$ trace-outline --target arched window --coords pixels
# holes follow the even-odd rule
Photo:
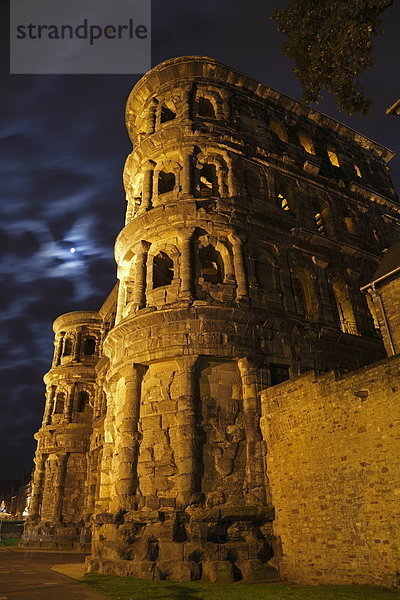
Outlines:
[[[166,100],[162,105],[160,111],[160,123],[162,124],[169,121],[174,120],[176,117],[176,111],[175,106],[173,102],[169,100]]]
[[[317,230],[320,235],[326,235],[334,238],[334,229],[332,223],[332,219],[329,206],[327,202],[317,199],[313,199],[312,205],[314,216],[315,225]]]
[[[283,209],[281,210],[289,211],[290,209],[290,207],[287,200],[283,194],[279,193],[278,192],[277,198],[277,202],[278,208]]]
[[[288,138],[286,130],[282,124],[282,123],[274,119],[270,119],[270,128],[273,133],[283,142],[287,142]]]
[[[347,284],[342,280],[336,277],[332,282],[332,288],[337,316],[340,327],[343,332],[355,335],[358,334],[351,300]]]
[[[309,270],[304,268],[295,270],[293,280],[296,305],[299,312],[301,314],[308,318],[315,318],[318,314],[318,306],[314,284]]]
[[[307,309],[305,295],[303,285],[303,281],[298,276],[294,276],[294,289],[297,307],[300,313],[307,316]]]
[[[77,396],[76,411],[82,413],[80,412],[84,412],[89,403],[89,396],[88,392],[84,391],[80,391]]]
[[[347,231],[351,234],[355,236],[358,233],[356,223],[354,217],[351,215],[347,215],[344,217],[344,221]]]
[[[64,392],[58,392],[55,397],[55,400],[53,413],[56,414],[61,414],[64,412],[64,408],[65,402],[66,397]]]
[[[170,192],[174,190],[176,181],[175,174],[171,172],[166,172],[160,171],[158,179],[158,193],[159,195]]]
[[[315,212],[314,215],[314,217],[318,233],[321,235],[325,235],[326,234],[325,229],[323,218],[320,212]]]
[[[255,170],[251,169],[246,169],[244,173],[244,178],[246,190],[247,194],[252,198],[259,197],[263,192],[263,183],[261,178],[259,174]]]
[[[338,157],[334,149],[330,146],[327,148],[327,152],[329,160],[332,165],[336,167],[339,167],[340,165]]]
[[[213,284],[222,283],[223,279],[223,262],[220,254],[211,243],[199,249],[198,255],[200,263],[200,275],[205,281]]]
[[[219,196],[219,190],[217,172],[216,165],[211,163],[207,163],[202,165],[199,175],[199,183],[198,185],[200,194],[202,197],[213,196]]]
[[[216,118],[215,111],[213,104],[208,98],[204,97],[199,97],[197,103],[198,101],[198,116],[209,118]]]
[[[300,132],[298,138],[299,136],[299,139],[300,143],[306,152],[310,154],[315,155],[315,149],[312,141],[305,133],[301,132]]]
[[[276,291],[278,286],[277,275],[277,269],[272,258],[266,253],[257,254],[254,266],[255,272],[255,277],[258,285],[263,289],[267,291]]]
[[[174,271],[173,269],[174,265],[172,260],[167,254],[163,252],[159,252],[153,259],[153,289],[166,285],[170,285],[173,279],[174,275]]]
[[[96,338],[92,336],[89,336],[85,338],[83,348],[83,354],[89,356],[95,354],[96,342]]]
[[[279,210],[289,211],[293,210],[294,204],[294,197],[296,186],[296,181],[291,178],[283,176],[279,173],[274,173],[274,197],[273,199],[277,208],[281,209]]]
[[[73,347],[73,343],[71,338],[70,337],[66,337],[64,340],[63,351],[63,356],[70,356],[72,353]]]

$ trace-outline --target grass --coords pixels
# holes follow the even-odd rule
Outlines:
[[[10,538],[8,539],[4,539],[0,541],[0,547],[6,547],[15,546],[19,544],[21,540],[21,538]]]
[[[114,600],[400,600],[400,592],[368,586],[327,586],[297,586],[286,584],[231,584],[215,584],[202,582],[180,583],[168,581],[146,581],[128,577],[120,577],[109,575],[100,575],[90,574],[85,577],[84,581],[99,592]]]

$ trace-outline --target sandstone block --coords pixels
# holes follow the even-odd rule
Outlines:
[[[265,564],[258,560],[238,560],[235,564],[240,570],[245,581],[279,581],[280,579],[279,575],[276,569],[269,565]]]
[[[234,573],[233,566],[230,562],[226,561],[204,561],[202,564],[203,573],[203,577],[206,581],[222,583],[229,583],[234,581]]]

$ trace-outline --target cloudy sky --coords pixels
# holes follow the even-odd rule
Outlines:
[[[49,369],[52,353],[52,322],[60,314],[71,311],[97,309],[114,284],[116,271],[113,256],[113,242],[123,224],[125,204],[121,171],[130,147],[124,124],[125,101],[139,75],[45,75],[8,75],[8,16],[2,3],[2,92],[0,100],[1,172],[0,269],[1,287],[0,340],[1,350],[0,451],[0,478],[17,478],[30,469],[35,446],[33,435],[40,425],[44,398],[43,374]],[[299,84],[291,74],[291,63],[281,56],[280,46],[284,40],[268,17],[276,6],[286,5],[286,1],[234,0],[153,0],[152,65],[175,56],[192,54],[209,55],[289,96],[299,97]],[[400,96],[398,67],[400,7],[396,4],[384,13],[384,33],[375,43],[375,65],[362,78],[368,94],[374,98],[375,106],[371,117],[351,117],[337,112],[333,98],[326,98],[316,108],[398,152],[400,141],[400,118],[385,116],[385,109]],[[400,159],[392,160],[394,178],[399,182]]]

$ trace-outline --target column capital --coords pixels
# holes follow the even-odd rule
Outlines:
[[[238,358],[237,364],[242,376],[257,371],[257,370],[259,366],[259,360],[257,359],[252,358],[248,357]]]
[[[143,254],[147,253],[151,245],[150,243],[144,240],[141,240],[135,244],[131,250],[135,253],[133,254],[138,254],[142,253]]]
[[[153,170],[156,165],[156,162],[150,159],[146,159],[141,165],[141,170],[145,170],[143,171],[149,170]]]
[[[193,370],[196,366],[199,355],[184,355],[179,357],[178,361],[180,368],[181,371],[189,371]]]
[[[228,236],[229,241],[233,244],[231,245],[237,245],[235,244],[241,245],[247,241],[247,237],[246,235],[241,233],[231,232]]]
[[[185,241],[191,240],[192,237],[195,231],[195,227],[187,229],[181,230],[177,233],[179,237],[182,242]]]
[[[114,375],[116,383],[120,377],[124,377],[125,383],[136,382],[138,378],[139,378],[145,373],[146,367],[138,363],[132,363],[121,368],[116,375]]]

